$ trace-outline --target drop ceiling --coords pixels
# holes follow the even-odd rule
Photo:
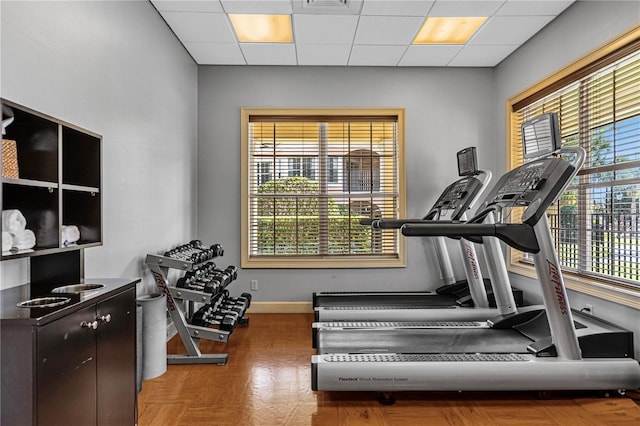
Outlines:
[[[423,66],[446,67],[494,67],[554,19],[574,2],[557,0],[544,1],[512,0],[501,1],[421,0],[150,0],[157,10],[196,62],[201,65],[275,65],[298,66],[380,66],[403,67]],[[293,43],[239,43],[227,14],[285,14],[291,16],[293,31]],[[428,16],[444,16],[467,17],[484,16],[489,18],[464,45],[411,45],[413,39]]]

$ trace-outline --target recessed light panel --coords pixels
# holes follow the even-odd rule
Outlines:
[[[290,15],[275,15],[253,14],[228,14],[229,18],[233,26],[239,42],[245,42],[249,43],[253,42],[272,43],[292,43],[293,39]]]
[[[417,35],[413,41],[413,44],[464,44],[478,29],[482,24],[486,21],[487,17],[428,17]]]

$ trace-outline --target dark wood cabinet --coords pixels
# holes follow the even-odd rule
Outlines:
[[[0,323],[2,340],[2,394],[0,424],[5,425],[38,425],[119,426],[136,425],[136,323],[135,282],[114,280],[102,296],[98,295],[90,300],[80,300],[74,306],[33,318],[35,308],[25,314],[16,310],[23,318],[9,318],[6,310]],[[17,300],[26,296],[15,295],[14,289],[2,290],[3,298]],[[14,304],[5,300],[2,307]]]
[[[95,306],[91,306],[59,319],[36,329],[35,359],[36,363],[35,384],[37,400],[35,422],[38,426],[71,425],[96,425],[96,369],[97,365],[96,340],[96,330],[86,327],[81,327],[82,322],[88,323],[95,320]]]
[[[97,407],[97,422],[98,426],[117,425],[135,425],[136,407],[136,323],[135,319],[136,309],[134,288],[98,304],[96,308],[96,317],[100,323],[97,329],[96,351],[97,355],[96,375]]]

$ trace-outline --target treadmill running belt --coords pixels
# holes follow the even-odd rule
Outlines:
[[[529,361],[530,357],[518,354],[355,354],[330,354],[323,357],[324,361],[329,362],[520,362]]]
[[[423,295],[412,294],[408,295],[396,294],[387,295],[381,294],[362,296],[349,296],[335,297],[330,300],[330,304],[324,304],[320,307],[327,308],[332,308],[347,307],[350,309],[375,308],[385,307],[387,308],[391,307],[395,309],[417,307],[424,309],[430,307],[437,307],[456,306],[456,300],[461,297],[453,294],[442,295],[431,293],[427,293]]]
[[[319,329],[317,333],[317,346],[319,354],[338,353],[393,353],[414,354],[418,353],[427,354],[460,353],[527,353],[527,346],[534,342],[514,329],[497,329],[459,328],[452,329],[440,328],[436,329],[347,329],[337,330]]]
[[[455,309],[457,306],[449,305],[378,305],[366,306],[346,305],[344,306],[333,306],[321,307],[321,309],[332,311],[373,311],[388,310],[413,309],[417,310],[432,309]]]

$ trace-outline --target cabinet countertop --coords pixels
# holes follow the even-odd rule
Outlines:
[[[25,325],[40,326],[73,312],[105,299],[129,288],[134,288],[142,279],[110,278],[83,279],[82,283],[62,283],[58,286],[52,284],[51,288],[76,284],[98,284],[104,286],[96,290],[73,293],[51,293],[34,290],[30,284],[23,285],[6,289],[0,291],[0,321],[8,325],[8,323]],[[68,302],[54,307],[18,307],[19,303],[37,298],[47,298],[50,297],[62,297],[70,299]]]

